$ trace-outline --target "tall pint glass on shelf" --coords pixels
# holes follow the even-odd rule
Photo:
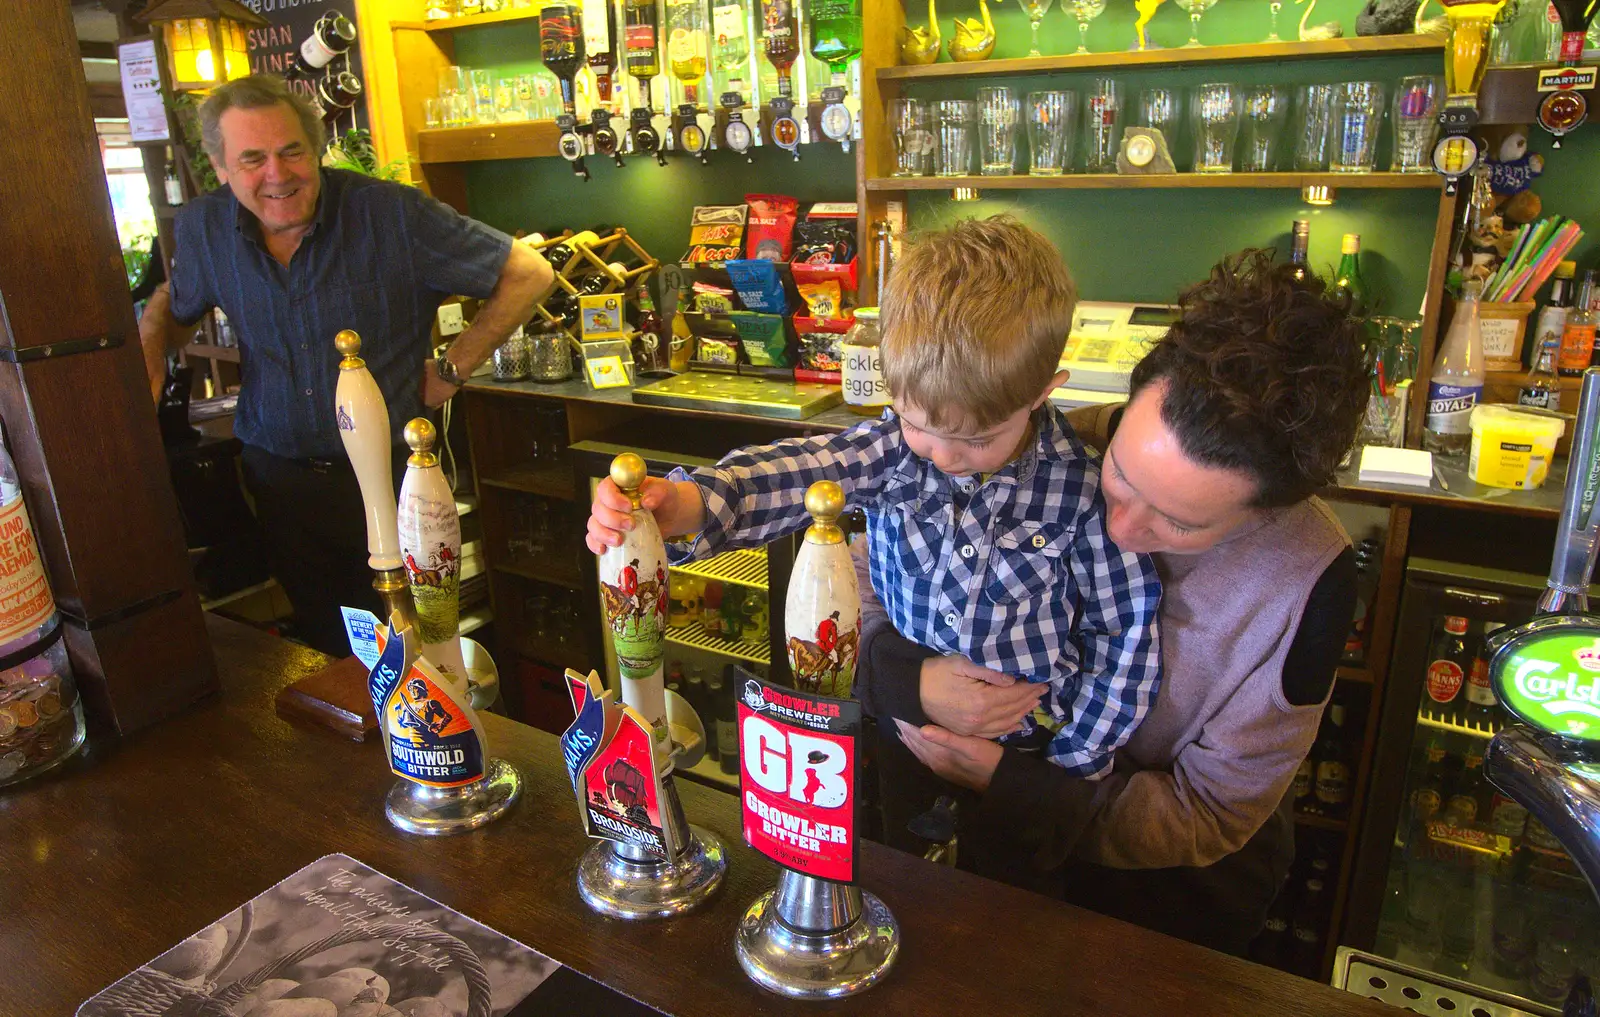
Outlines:
[[[0,787],[52,768],[75,753],[84,740],[85,728],[81,703],[66,652],[61,617],[57,611],[13,461],[4,444],[0,442]]]

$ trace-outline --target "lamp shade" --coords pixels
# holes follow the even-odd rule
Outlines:
[[[246,35],[249,27],[267,27],[270,23],[236,0],[157,0],[136,18],[160,32],[173,90],[182,91],[207,90],[250,73]]]

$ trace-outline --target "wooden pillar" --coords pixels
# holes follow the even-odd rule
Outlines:
[[[0,94],[13,97],[0,108],[0,357],[0,409],[60,610],[67,619],[67,645],[94,725],[123,735],[170,715],[216,688],[216,676],[150,396],[69,8],[58,0],[8,0],[0,5]]]

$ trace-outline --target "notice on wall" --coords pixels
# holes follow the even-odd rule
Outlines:
[[[154,39],[142,39],[119,44],[118,55],[123,93],[130,126],[131,138],[135,143],[167,141],[169,136],[167,116],[162,96]]]

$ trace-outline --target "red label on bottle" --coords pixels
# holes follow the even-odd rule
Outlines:
[[[1479,706],[1495,706],[1496,700],[1490,684],[1488,662],[1480,657],[1475,659],[1467,678],[1466,695],[1469,701]]]
[[[624,36],[626,48],[630,50],[654,50],[656,46],[656,31],[654,26],[646,24],[626,26]]]
[[[1582,57],[1585,38],[1585,32],[1580,31],[1576,32],[1563,32],[1560,50],[1560,59],[1563,63],[1576,64]]]
[[[1451,702],[1456,698],[1463,684],[1464,674],[1459,664],[1449,660],[1437,660],[1428,666],[1426,686],[1430,698],[1442,704]]]

